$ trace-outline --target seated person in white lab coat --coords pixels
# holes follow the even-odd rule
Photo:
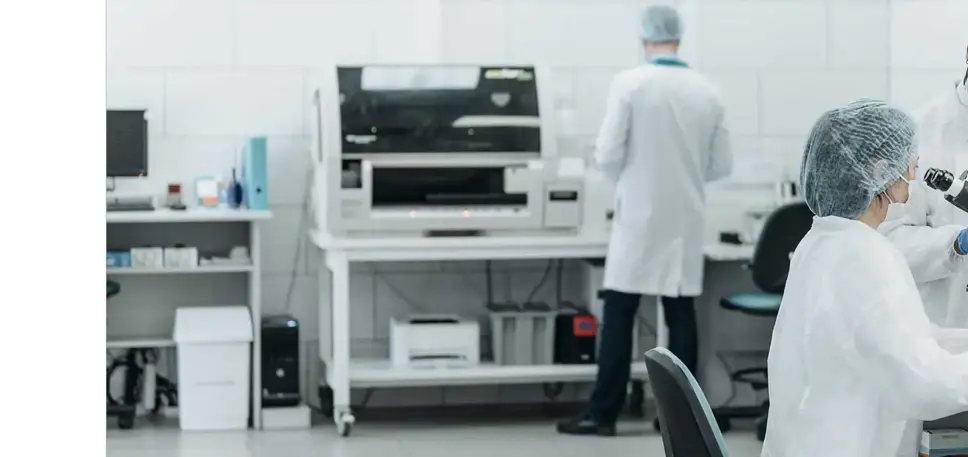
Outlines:
[[[959,176],[968,166],[968,72],[964,77],[948,87],[944,95],[918,113],[920,166],[917,182],[912,190],[910,202],[903,207],[893,208],[880,230],[900,249],[907,259],[917,282],[930,320],[941,327],[968,328],[968,227],[968,214],[945,201],[942,193],[928,188],[923,181],[923,173],[929,168],[943,168]]]
[[[968,410],[968,353],[943,346],[927,317],[914,278],[902,253],[876,229],[886,218],[889,206],[907,203],[917,161],[916,124],[910,116],[881,102],[861,101],[824,114],[810,133],[801,167],[801,182],[807,204],[816,215],[813,226],[795,250],[773,335],[768,363],[770,408],[763,457],[812,457],[820,455],[863,457],[916,456],[921,420],[935,420]]]
[[[723,104],[710,82],[676,56],[683,27],[678,13],[672,7],[660,6],[647,9],[642,18],[642,36],[649,63],[620,73],[612,83],[605,114],[596,145],[595,160],[600,169],[616,184],[616,199],[612,232],[606,259],[604,285],[606,290],[596,384],[587,412],[580,417],[557,424],[559,433],[614,436],[616,420],[623,405],[629,380],[633,331],[642,295],[660,296],[669,332],[669,349],[694,373],[698,359],[698,340],[694,297],[701,295],[703,282],[703,242],[706,183],[730,174],[732,162]]]

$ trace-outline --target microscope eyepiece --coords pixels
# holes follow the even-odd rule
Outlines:
[[[954,175],[950,172],[945,170],[934,168],[930,168],[925,174],[924,179],[925,183],[931,188],[943,192],[947,192],[951,187],[955,179]]]
[[[926,173],[924,177],[925,184],[932,189],[942,192],[946,201],[965,212],[968,213],[968,171],[963,172],[957,179],[954,174],[943,169],[931,168]]]

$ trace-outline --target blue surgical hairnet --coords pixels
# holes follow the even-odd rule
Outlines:
[[[644,41],[655,43],[677,41],[681,39],[683,28],[682,21],[675,8],[664,6],[651,6],[643,12],[641,19],[642,37]]]
[[[880,101],[862,100],[825,113],[815,124],[805,146],[800,179],[806,201],[813,213],[819,216],[836,216],[853,219],[863,214],[875,197],[886,190],[890,184],[907,175],[909,168],[917,153],[916,126],[912,118],[900,110]]]

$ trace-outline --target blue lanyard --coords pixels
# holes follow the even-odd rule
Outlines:
[[[655,65],[688,68],[688,64],[678,58],[674,56],[657,56],[651,59],[651,63]]]

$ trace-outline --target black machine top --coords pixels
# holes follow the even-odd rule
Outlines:
[[[339,89],[343,154],[378,153],[474,153],[478,152],[541,153],[539,106],[534,67],[414,66],[377,66],[373,67],[338,67],[337,74]]]
[[[148,128],[145,110],[106,110],[106,177],[140,177],[147,176],[148,160]]]

